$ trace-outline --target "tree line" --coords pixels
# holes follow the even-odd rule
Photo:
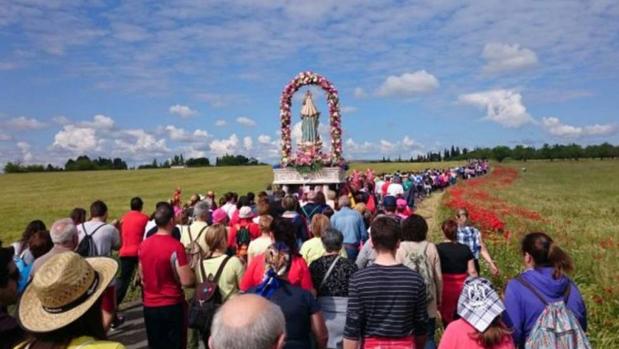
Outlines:
[[[557,160],[591,158],[606,159],[619,158],[619,147],[606,142],[598,145],[582,146],[574,143],[565,145],[561,144],[546,144],[538,148],[530,146],[518,145],[512,148],[503,145],[492,147],[478,147],[473,149],[461,148],[457,146],[452,146],[441,151],[420,154],[409,159],[384,157],[380,160],[373,160],[368,162],[433,162],[475,159],[491,159],[501,162],[508,158],[520,161],[526,161],[530,159]],[[57,167],[50,164],[22,164],[18,162],[7,162],[4,167],[4,173],[48,172],[67,171],[114,170],[124,170],[128,169],[127,163],[120,158],[104,158],[100,157],[91,159],[85,154],[74,159],[67,160],[63,167]],[[211,166],[210,159],[203,157],[185,159],[182,153],[162,162],[155,159],[151,163],[140,165],[136,169],[145,169],[168,168],[176,166],[187,167],[206,167]],[[233,155],[227,154],[220,157],[216,157],[215,166],[232,166],[265,165],[254,158],[241,155]]]
[[[120,158],[104,158],[100,157],[92,159],[85,155],[81,155],[74,159],[69,159],[62,167],[49,164],[45,165],[41,164],[23,164],[19,162],[7,162],[4,167],[4,173],[10,173],[45,172],[72,171],[118,170],[128,170],[127,162]],[[211,166],[210,160],[205,157],[201,157],[185,159],[183,154],[179,154],[160,162],[156,158],[150,163],[137,166],[137,169],[153,169],[177,167],[206,167]],[[221,157],[216,157],[215,166],[232,166],[263,165],[256,158],[239,155],[233,155],[227,154]]]
[[[461,148],[452,145],[451,148],[446,148],[442,151],[430,152],[418,155],[409,159],[384,157],[376,162],[434,162],[458,160],[479,159],[491,159],[501,162],[508,158],[520,161],[526,161],[532,159],[551,160],[577,160],[586,158],[599,159],[604,159],[619,158],[619,146],[614,146],[609,143],[604,143],[597,145],[582,146],[578,144],[573,143],[571,144],[545,144],[541,147],[537,148],[532,146],[517,145],[512,148],[502,145],[491,147],[478,147],[473,149]]]
[[[90,159],[86,154],[73,159],[71,158],[67,160],[63,167],[57,167],[50,164],[45,165],[39,164],[35,164],[25,165],[18,162],[7,162],[4,167],[4,173],[10,173],[43,172],[74,171],[110,170],[126,170],[128,167],[126,162],[119,158],[115,158],[111,159],[99,157],[95,159]]]

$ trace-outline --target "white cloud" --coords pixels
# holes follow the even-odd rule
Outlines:
[[[359,98],[359,99],[367,97],[367,95],[366,91],[362,88],[360,87],[356,87],[354,90],[354,97]]]
[[[253,147],[253,141],[251,137],[247,136],[243,138],[243,145],[246,151],[251,151]]]
[[[9,135],[4,133],[0,133],[0,141],[10,141],[12,140],[12,136]]]
[[[148,31],[141,27],[132,24],[122,23],[112,23],[112,28],[114,32],[114,37],[122,41],[130,43],[142,41],[146,39],[150,36]]]
[[[169,138],[175,141],[187,141],[191,140],[191,135],[188,133],[182,128],[178,128],[172,125],[167,125],[164,129],[168,135]]]
[[[66,150],[76,154],[83,154],[95,150],[98,145],[95,128],[81,127],[73,125],[67,125],[55,135],[52,147],[63,150]]]
[[[521,94],[513,90],[499,89],[501,90],[493,90],[462,95],[459,96],[459,102],[466,104],[480,107],[486,109],[486,115],[484,119],[492,121],[509,128],[516,128],[528,123],[534,122],[533,118],[528,114],[526,108],[522,102],[522,98]]]
[[[123,131],[124,135],[123,137],[115,140],[115,144],[119,147],[121,151],[130,153],[138,156],[138,158],[147,158],[156,155],[162,155],[167,153],[171,150],[167,147],[165,139],[157,139],[151,134],[142,129],[131,129]]]
[[[260,135],[259,135],[257,139],[260,144],[270,144],[272,140],[272,137],[267,135],[262,134]]]
[[[380,142],[380,150],[383,152],[389,152],[394,149],[394,145],[393,143],[383,139],[381,139]]]
[[[351,138],[349,138],[344,142],[345,148],[345,153],[348,153],[352,155],[357,154],[366,154],[372,152],[376,148],[373,143],[366,141],[362,143],[358,143]]]
[[[377,94],[381,96],[413,97],[419,94],[429,92],[439,87],[439,82],[437,78],[424,70],[420,70],[412,73],[405,73],[399,76],[389,76],[378,89]]]
[[[246,98],[242,96],[236,95],[221,94],[207,93],[198,93],[196,97],[206,102],[213,107],[218,108],[224,107],[235,104],[240,103],[246,103]]]
[[[53,117],[52,120],[56,123],[63,126],[68,124],[71,123],[70,119],[69,119],[65,116],[60,115],[60,116]]]
[[[198,111],[193,110],[188,106],[177,104],[176,105],[170,106],[169,111],[171,114],[176,115],[182,118],[188,118],[198,113],[196,112]]]
[[[173,125],[168,125],[163,128],[163,130],[168,136],[171,140],[183,142],[196,142],[200,140],[200,138],[205,138],[209,136],[208,132],[204,130],[198,129],[194,130],[193,132],[187,131],[183,128],[179,128]]]
[[[48,125],[34,118],[29,118],[24,116],[20,116],[5,121],[3,126],[8,129],[13,130],[19,131],[24,130],[31,130],[44,128]]]
[[[239,139],[236,134],[232,134],[228,139],[216,139],[210,142],[209,146],[212,153],[217,156],[221,156],[227,154],[233,154],[238,151]]]
[[[27,163],[31,161],[33,158],[33,156],[30,150],[31,148],[30,144],[26,142],[21,141],[17,143],[17,146],[20,150],[22,154],[22,160]]]
[[[489,74],[502,73],[502,72],[519,70],[536,65],[538,61],[537,56],[532,50],[526,48],[522,48],[517,44],[512,45],[501,43],[489,43],[485,45],[481,56],[486,60],[486,64],[483,68],[484,72]]]
[[[83,127],[88,127],[96,129],[110,130],[114,128],[115,124],[114,120],[111,118],[107,116],[100,114],[98,114],[93,117],[93,121],[82,122]]]
[[[609,124],[604,125],[596,124],[582,127],[565,124],[561,122],[559,118],[555,117],[543,117],[541,124],[546,131],[555,136],[567,138],[577,138],[589,136],[607,136],[616,133],[618,130],[617,126]]]
[[[237,123],[247,127],[252,127],[256,126],[256,122],[252,119],[248,117],[243,116],[236,118]]]
[[[194,137],[208,137],[209,135],[207,131],[206,130],[196,129],[193,134]]]
[[[404,137],[401,142],[402,147],[403,147],[407,149],[419,149],[423,148],[423,145],[422,145],[407,135],[407,136]]]
[[[344,113],[353,113],[357,111],[357,108],[353,106],[342,106],[341,108],[341,112]]]
[[[226,121],[222,119],[218,119],[217,121],[216,119],[215,126],[220,127],[222,127],[226,125],[227,123]]]

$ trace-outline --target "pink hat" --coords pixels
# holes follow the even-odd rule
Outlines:
[[[222,209],[220,208],[213,211],[212,216],[213,225],[214,224],[218,224],[225,223],[228,217],[226,212]]]
[[[405,200],[401,198],[398,198],[396,202],[396,206],[400,208],[404,208],[408,205],[407,204],[406,200]]]
[[[240,208],[239,213],[239,218],[244,219],[251,218],[253,217],[253,213],[251,207],[247,206],[244,206]]]

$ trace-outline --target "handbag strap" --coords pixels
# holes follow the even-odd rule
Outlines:
[[[226,256],[226,258],[224,260],[220,265],[213,281],[216,283],[217,283],[223,271],[225,266],[231,257],[232,256]]]
[[[549,304],[546,300],[536,288],[532,286],[529,282],[525,280],[521,273],[516,278],[517,281],[521,283],[524,287],[531,291],[546,307]]]
[[[326,282],[328,278],[331,274],[336,264],[341,257],[342,256],[338,255],[337,256],[330,266],[322,280],[320,284],[319,289],[323,287]]]

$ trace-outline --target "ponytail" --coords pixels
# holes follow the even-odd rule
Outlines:
[[[478,344],[484,348],[489,349],[493,348],[501,344],[506,341],[507,338],[511,339],[512,332],[502,321],[500,316],[497,316],[486,330],[482,332],[476,332],[475,334],[471,334],[472,338],[477,341]]]
[[[559,278],[566,273],[569,273],[573,271],[573,262],[570,256],[554,243],[551,243],[549,250],[548,257],[550,262],[554,267],[554,275],[555,279]]]
[[[573,263],[571,258],[568,254],[555,244],[551,237],[542,232],[534,232],[526,235],[522,242],[522,254],[526,253],[530,255],[534,261],[535,267],[554,267],[553,277],[558,278],[567,273],[573,271]]]

